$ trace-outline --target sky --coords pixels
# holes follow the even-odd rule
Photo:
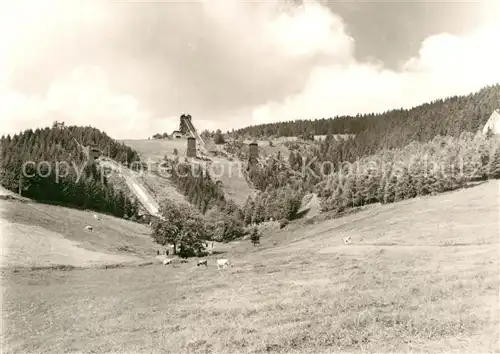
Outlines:
[[[488,0],[480,2],[381,1],[308,1],[304,0],[262,1],[211,0],[187,1],[150,1],[44,0],[1,0],[0,5],[0,134],[15,133],[25,129],[50,126],[56,119],[70,125],[95,126],[117,139],[144,139],[156,133],[171,132],[178,127],[181,113],[191,114],[197,130],[234,129],[250,125],[297,119],[310,119],[384,111],[402,107],[409,108],[438,98],[474,92],[485,86],[500,83],[500,0]]]

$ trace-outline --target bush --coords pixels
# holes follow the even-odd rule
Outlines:
[[[282,229],[286,227],[289,223],[289,220],[287,219],[281,219],[279,222],[280,229]]]

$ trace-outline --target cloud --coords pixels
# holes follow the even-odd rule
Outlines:
[[[67,124],[94,125],[116,138],[144,138],[158,132],[171,131],[177,127],[180,114],[190,112],[198,129],[224,129],[274,121],[379,111],[413,105],[442,96],[471,92],[484,85],[500,81],[499,69],[500,55],[495,39],[500,33],[495,21],[461,37],[439,34],[425,40],[417,57],[408,59],[398,71],[385,69],[381,63],[358,62],[354,57],[355,42],[342,19],[320,3],[306,1],[302,6],[281,2],[237,2],[226,0],[208,0],[196,3],[115,3],[100,1],[52,1],[40,2],[32,0],[13,2],[0,10],[0,132],[14,133],[23,129],[49,125],[56,119],[64,119]]]
[[[124,139],[135,136],[144,137],[151,136],[150,131],[162,132],[175,129],[178,124],[178,117],[153,119],[150,113],[132,95],[114,93],[110,89],[106,76],[99,67],[79,67],[72,71],[68,78],[51,85],[45,96],[34,95],[29,97],[21,94],[8,92],[0,96],[0,113],[2,117],[2,126],[16,126],[33,129],[49,125],[55,120],[64,121],[68,124],[85,126],[92,125],[112,134],[116,139]]]
[[[409,108],[434,99],[454,95],[467,94],[488,85],[500,83],[500,48],[493,43],[500,37],[500,26],[494,23],[488,23],[483,26],[463,36],[455,36],[445,33],[432,36],[423,41],[418,56],[407,60],[399,71],[387,70],[383,66],[370,63],[352,62],[346,65],[329,65],[319,66],[313,69],[303,90],[299,93],[291,95],[280,101],[270,101],[254,109],[252,114],[253,120],[257,123],[266,123],[297,118],[330,117],[337,115],[353,115],[360,113],[382,112],[394,108]]]

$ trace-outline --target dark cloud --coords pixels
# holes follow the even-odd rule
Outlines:
[[[46,124],[53,111],[77,122],[94,123],[106,130],[114,130],[117,135],[152,133],[163,126],[171,125],[182,112],[188,112],[208,126],[216,123],[222,128],[278,119],[290,119],[296,116],[334,115],[345,112],[381,109],[392,103],[378,98],[378,94],[387,90],[395,91],[394,101],[397,105],[410,102],[397,94],[399,88],[416,87],[426,80],[401,71],[398,65],[418,56],[416,67],[437,61],[419,58],[423,40],[431,35],[445,31],[459,34],[478,24],[477,10],[474,5],[388,2],[324,2],[322,6],[301,1],[278,2],[242,2],[212,0],[203,2],[57,2],[19,2],[20,9],[17,14],[4,10],[1,25],[0,45],[5,49],[0,82],[6,88],[0,94],[7,126],[19,127],[37,120]],[[441,38],[439,48],[453,48],[449,38]],[[117,124],[120,119],[129,123]]]

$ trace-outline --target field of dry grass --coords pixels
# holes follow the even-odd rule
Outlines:
[[[141,158],[147,161],[148,158],[154,161],[159,161],[163,159],[165,155],[172,157],[175,148],[177,150],[180,156],[184,156],[187,149],[187,142],[185,139],[173,140],[154,139],[150,140],[142,139],[133,139],[131,140],[126,140],[120,141],[138,152]]]
[[[152,257],[155,253],[156,245],[151,241],[149,229],[144,225],[105,215],[100,215],[101,221],[93,219],[93,212],[76,210],[62,207],[46,205],[32,202],[25,202],[6,200],[0,200],[0,228],[2,232],[1,267],[21,266],[28,267],[35,267],[52,266],[60,264],[76,266],[88,266],[121,263],[136,263]],[[95,229],[91,232],[85,231],[85,225],[91,225]]]
[[[408,352],[498,352],[499,298],[499,217],[498,182],[489,182],[475,188],[383,206],[375,205],[343,218],[302,225],[292,223],[285,229],[266,234],[255,248],[247,240],[224,246],[225,256],[234,261],[234,267],[218,272],[212,258],[207,268],[197,268],[194,260],[177,268],[158,266],[63,271],[45,270],[37,271],[3,272],[4,353],[60,352],[195,353],[239,353]],[[352,236],[353,245],[342,245],[341,236]]]

